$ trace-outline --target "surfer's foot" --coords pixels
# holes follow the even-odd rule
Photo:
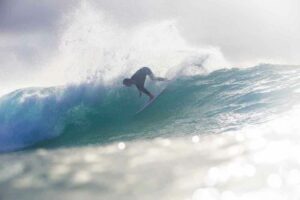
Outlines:
[[[149,101],[153,100],[154,99],[154,95],[150,95],[152,96],[149,96]]]

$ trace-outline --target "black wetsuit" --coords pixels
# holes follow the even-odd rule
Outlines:
[[[145,82],[147,74],[153,81],[154,77],[154,76],[151,70],[147,67],[144,67],[140,69],[130,78],[133,80],[134,80],[136,86],[139,91],[143,92],[149,96],[153,95],[146,89],[144,87]]]

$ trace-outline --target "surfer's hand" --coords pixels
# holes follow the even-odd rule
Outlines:
[[[157,77],[156,80],[159,81],[167,81],[167,79],[165,78]]]

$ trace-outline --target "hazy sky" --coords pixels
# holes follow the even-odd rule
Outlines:
[[[142,0],[86,0],[91,4],[117,25],[125,29],[130,29],[147,22],[159,22],[165,20],[175,20],[181,36],[192,46],[214,46],[220,48],[225,58],[235,66],[254,65],[261,62],[292,64],[300,64],[300,5],[299,0],[253,0],[249,1],[233,0]],[[0,93],[7,88],[11,88],[31,80],[35,72],[41,70],[47,62],[57,51],[61,35],[66,26],[66,19],[79,5],[79,0],[0,0]]]

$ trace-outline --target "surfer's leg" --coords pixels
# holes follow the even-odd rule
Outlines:
[[[154,95],[150,93],[147,89],[143,88],[141,88],[141,91],[147,95],[148,95],[150,99],[151,101],[154,97]]]

